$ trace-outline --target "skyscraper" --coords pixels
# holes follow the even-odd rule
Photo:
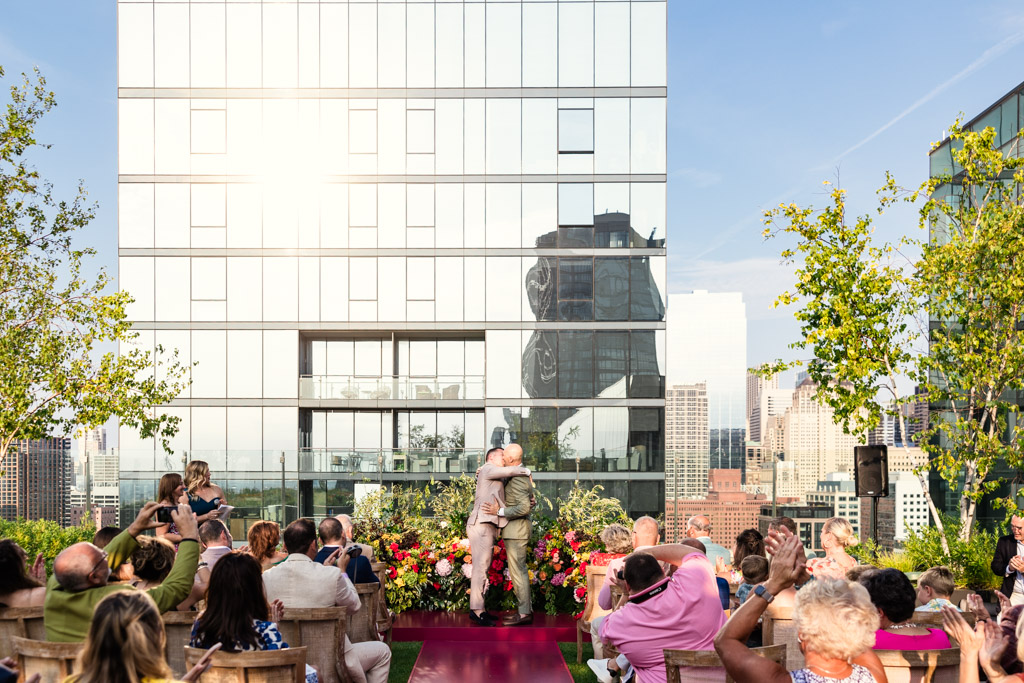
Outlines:
[[[692,385],[671,385],[666,391],[666,496],[668,500],[703,497],[707,492],[710,450],[708,422],[708,402],[707,389],[704,382]]]
[[[0,518],[11,520],[22,518],[31,520],[44,519],[56,521],[66,527],[70,520],[69,494],[73,477],[70,440],[62,438],[50,438],[14,441],[3,464],[5,474],[0,479]]]
[[[120,285],[137,299],[128,311],[144,348],[176,348],[192,368],[192,385],[167,410],[183,419],[170,455],[125,430],[120,434],[122,500],[138,502],[153,495],[155,478],[193,458],[207,460],[240,518],[318,516],[351,510],[361,482],[424,482],[474,470],[485,447],[519,440],[545,494],[555,497],[576,481],[601,484],[633,513],[661,513],[664,495],[666,2],[325,2],[124,2],[118,2],[119,196]]]
[[[804,379],[792,395],[792,403],[787,409],[783,420],[785,429],[783,452],[786,461],[794,464],[801,495],[816,488],[817,482],[825,479],[828,474],[835,472],[852,472],[854,447],[865,442],[858,436],[844,433],[842,426],[835,423],[833,409],[817,401],[814,397],[817,387],[811,379]]]

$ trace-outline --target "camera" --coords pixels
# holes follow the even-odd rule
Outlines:
[[[171,511],[176,510],[175,506],[161,506],[156,513],[156,519],[158,523],[165,524],[172,523]]]
[[[351,558],[355,558],[361,555],[362,551],[361,547],[357,545],[354,545],[346,550],[346,554]]]
[[[621,569],[616,572],[616,578],[621,581],[624,580],[624,571]]]

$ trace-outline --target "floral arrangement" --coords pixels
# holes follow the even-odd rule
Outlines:
[[[470,578],[475,562],[487,562],[486,608],[498,610],[515,609],[516,600],[507,565],[507,556],[503,540],[496,543],[489,558],[473,558],[466,534],[466,520],[472,505],[475,484],[472,478],[466,476],[419,490],[396,487],[366,497],[357,508],[356,535],[359,541],[373,546],[376,560],[387,562],[387,600],[392,611],[419,610],[460,611],[468,609]],[[534,609],[551,613],[579,613],[582,609],[586,593],[586,571],[591,553],[605,550],[597,535],[611,522],[631,524],[617,500],[600,497],[601,486],[585,489],[575,485],[565,498],[557,501],[557,516],[538,514],[542,505],[553,511],[556,507],[542,498],[532,515],[533,533],[529,544],[528,565]]]

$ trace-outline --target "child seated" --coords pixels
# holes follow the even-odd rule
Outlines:
[[[740,568],[742,575],[742,582],[738,588],[736,593],[736,597],[740,604],[744,602],[752,590],[759,584],[767,580],[769,572],[769,565],[768,560],[764,557],[756,555],[751,555],[744,558],[740,564]]]
[[[915,611],[924,612],[939,612],[944,605],[958,610],[960,609],[949,600],[956,585],[951,571],[945,566],[933,567],[922,573],[917,582],[917,599],[921,606],[917,607]]]

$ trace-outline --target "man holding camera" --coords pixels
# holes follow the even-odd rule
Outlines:
[[[345,572],[353,583],[380,583],[377,577],[373,572],[369,559],[364,556],[362,546],[358,544],[346,544],[343,526],[336,518],[327,518],[319,524],[318,533],[323,546],[315,556],[314,561],[321,564],[333,553],[341,547],[349,559]]]

